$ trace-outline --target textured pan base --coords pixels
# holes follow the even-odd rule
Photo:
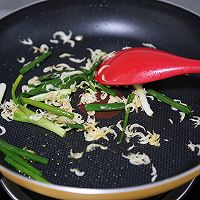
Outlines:
[[[179,9],[153,1],[91,1],[73,1],[45,2],[23,10],[2,20],[0,24],[0,50],[1,54],[0,61],[0,81],[8,83],[8,89],[16,77],[21,66],[16,60],[22,56],[26,58],[27,62],[34,57],[30,48],[19,43],[19,39],[31,37],[36,47],[44,43],[53,47],[54,55],[40,67],[25,78],[26,80],[33,75],[41,73],[43,67],[64,61],[58,59],[60,54],[66,52],[71,53],[80,58],[88,56],[87,47],[98,48],[108,51],[119,49],[125,46],[141,46],[141,42],[149,42],[161,49],[177,54],[194,58],[200,58],[200,31],[199,18]],[[79,160],[75,161],[68,159],[70,148],[75,152],[84,151],[89,143],[85,142],[83,133],[72,131],[66,138],[61,138],[43,129],[27,124],[22,124],[14,122],[10,122],[0,119],[0,124],[6,127],[7,132],[2,138],[16,145],[29,148],[49,158],[50,162],[48,166],[34,165],[41,169],[48,180],[53,183],[68,186],[95,188],[115,188],[139,185],[151,182],[151,165],[141,166],[133,166],[126,159],[122,158],[122,153],[128,154],[127,148],[132,145],[124,142],[120,145],[110,136],[110,141],[101,140],[97,142],[109,146],[107,151],[97,150],[86,154]],[[190,120],[191,116],[187,116],[183,122],[179,123],[180,114],[161,102],[148,100],[155,113],[152,118],[146,116],[144,112],[132,113],[130,123],[138,123],[144,126],[147,130],[156,132],[161,135],[161,147],[156,147],[137,144],[135,139],[136,146],[131,152],[147,153],[157,170],[158,176],[157,180],[162,180],[180,173],[195,166],[200,163],[199,157],[196,156],[197,152],[191,152],[186,145],[191,141],[195,144],[199,142],[199,127],[195,129]],[[182,76],[153,83],[145,86],[153,89],[158,90],[193,107],[195,115],[200,115],[199,107],[195,102],[200,99],[200,79],[189,76]],[[55,31],[63,30],[67,33],[70,28],[74,35],[84,35],[83,41],[78,43],[74,49],[60,44],[56,46],[48,42],[52,35]],[[114,125],[124,117],[122,112],[111,118],[101,120],[100,126]],[[78,177],[70,172],[70,168],[78,168],[86,174],[82,177]],[[81,110],[77,106],[78,94],[72,96],[74,107],[78,113]],[[130,90],[118,89],[122,94],[127,95]],[[10,99],[9,88],[5,98]],[[170,125],[169,118],[173,119],[174,124]],[[1,163],[5,165],[1,155]],[[168,142],[163,140],[168,138]]]

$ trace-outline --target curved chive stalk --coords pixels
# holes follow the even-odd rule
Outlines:
[[[17,100],[16,96],[15,92],[16,94],[16,90],[23,77],[24,76],[20,74],[17,78],[13,84],[11,92],[12,99],[16,105],[17,103],[18,105],[18,100]]]
[[[125,132],[128,122],[130,112],[130,108],[126,108],[128,109],[125,111],[124,121],[123,122],[122,131],[120,135],[120,137],[118,141],[118,145],[119,144],[122,142]],[[136,94],[132,93],[128,96],[127,103],[127,105],[131,103],[132,101],[133,103],[133,100],[135,95]]]
[[[156,91],[151,89],[148,89],[146,90],[149,95],[153,96],[161,101],[166,103],[167,104],[168,104],[177,109],[187,114],[190,114],[192,112],[192,108],[189,106],[187,106],[177,102],[170,98]]]
[[[109,104],[86,104],[85,107],[86,111],[109,111],[124,110],[125,108],[125,104],[123,103],[111,103]]]
[[[9,157],[14,161],[26,168],[33,173],[37,175],[41,175],[42,173],[37,169],[32,166],[26,161],[20,157],[18,155],[11,152],[6,148],[2,148],[2,146],[0,146],[0,151],[5,154],[5,155]]]
[[[20,73],[23,74],[27,73],[28,72],[38,65],[39,64],[49,57],[52,53],[51,51],[47,51],[45,52],[41,55],[35,58],[36,59],[31,62],[25,65],[20,69]]]
[[[4,160],[9,164],[15,168],[22,173],[23,173],[33,178],[34,180],[46,183],[50,184],[49,183],[49,182],[41,176],[38,175],[34,173],[28,169],[21,165],[17,163],[9,157],[7,155]]]
[[[46,104],[41,102],[26,98],[22,97],[21,98],[22,102],[26,104],[32,105],[32,106],[46,110],[59,116],[64,116],[70,119],[73,119],[74,118],[74,114],[70,112],[68,112],[62,109]]]
[[[31,159],[33,161],[37,161],[39,163],[46,165],[48,164],[48,159],[40,156],[36,154],[30,152],[22,149],[13,145],[12,145],[1,139],[0,140],[0,147],[7,149],[11,152],[16,154],[22,157],[24,157],[28,159]]]

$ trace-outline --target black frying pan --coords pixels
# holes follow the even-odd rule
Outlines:
[[[71,148],[76,152],[84,151],[88,143],[84,141],[83,134],[72,131],[64,138],[32,125],[13,122],[7,122],[1,118],[0,124],[6,127],[7,133],[1,137],[13,144],[22,147],[27,147],[50,159],[49,166],[44,166],[34,163],[32,164],[42,170],[46,178],[55,185],[47,185],[32,181],[12,172],[10,167],[5,164],[2,154],[0,157],[2,174],[17,183],[29,189],[49,196],[66,199],[104,199],[122,199],[141,198],[157,194],[166,191],[184,183],[200,174],[200,159],[196,152],[191,152],[188,148],[189,140],[196,144],[200,142],[199,127],[195,128],[189,119],[193,116],[187,116],[183,122],[179,123],[180,115],[168,106],[157,101],[151,101],[151,106],[155,113],[151,119],[142,112],[131,115],[130,123],[139,123],[149,130],[154,130],[161,135],[161,144],[160,148],[139,145],[130,152],[144,152],[149,155],[158,172],[158,177],[155,183],[151,183],[151,165],[134,166],[121,156],[122,153],[128,155],[127,148],[131,146],[125,142],[119,145],[110,135],[110,141],[101,140],[97,142],[109,146],[108,151],[101,151],[97,150],[86,154],[80,160],[71,162],[67,157]],[[78,43],[74,49],[61,45],[52,45],[54,55],[29,75],[25,79],[42,72],[43,67],[59,62],[58,56],[64,52],[70,52],[78,57],[83,57],[89,55],[85,48],[89,47],[94,49],[99,48],[107,51],[118,50],[125,46],[139,47],[144,42],[152,43],[160,49],[179,55],[196,59],[200,58],[200,21],[199,17],[184,10],[171,5],[153,0],[126,0],[122,1],[106,0],[95,1],[91,0],[65,0],[58,1],[45,1],[20,10],[0,21],[0,81],[8,84],[9,89],[18,74],[20,66],[16,58],[25,57],[28,61],[34,57],[31,49],[19,43],[19,39],[30,38],[34,41],[34,45],[39,46],[44,43],[50,45],[49,41],[55,31],[62,30],[66,32],[71,29],[74,35],[84,35],[84,40]],[[179,99],[193,107],[194,111],[193,115],[200,115],[199,107],[196,103],[200,98],[200,79],[189,76],[181,76],[152,83],[145,86],[162,92],[173,98]],[[122,112],[110,118],[101,119],[101,125],[114,125],[124,117]],[[70,168],[78,168],[86,173],[82,178],[70,173]],[[78,95],[73,95],[73,104],[77,112],[81,112],[78,103]],[[126,95],[129,91],[119,88],[119,92]],[[10,99],[10,88],[6,94],[6,99]],[[172,118],[175,124],[171,125],[167,119]],[[168,143],[163,139],[169,139]]]

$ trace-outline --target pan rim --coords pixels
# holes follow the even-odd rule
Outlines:
[[[22,181],[26,181],[32,184],[35,184],[44,188],[47,188],[65,192],[68,192],[80,194],[111,194],[116,193],[114,194],[120,193],[124,193],[138,191],[142,191],[148,189],[153,189],[159,186],[161,186],[165,184],[169,184],[176,181],[183,179],[185,177],[190,176],[196,172],[199,172],[198,174],[200,175],[200,164],[186,171],[173,176],[172,177],[161,180],[151,183],[144,184],[136,186],[125,187],[121,188],[110,188],[104,189],[98,188],[100,189],[92,188],[83,188],[75,187],[65,186],[54,184],[48,184],[36,181],[32,179],[30,179],[7,168],[1,165],[0,166],[0,171],[5,171],[13,176],[14,176],[22,180]],[[194,178],[193,176],[191,179]]]
[[[48,0],[36,0],[35,2],[29,3],[23,6],[21,6],[17,8],[5,15],[1,17],[0,18],[0,24],[1,22],[1,21],[10,16],[24,9],[28,8],[37,4],[43,3],[44,2],[48,2]],[[196,12],[181,5],[177,5],[176,3],[172,2],[171,2],[168,0],[154,0],[156,1],[163,4],[170,5],[174,7],[178,8],[194,15],[198,17],[200,17],[200,14],[199,14]]]
[[[174,2],[170,2],[169,0],[156,0],[156,1],[170,5],[174,7],[180,8],[181,9],[192,14],[198,16],[196,17],[200,17],[200,14],[198,13],[197,12],[185,7],[186,6],[178,5]],[[43,0],[45,1],[47,0]]]
[[[44,188],[55,189],[60,191],[73,193],[80,194],[114,194],[131,192],[147,190],[148,189],[153,189],[163,185],[172,183],[172,182],[180,180],[195,173],[199,173],[197,174],[200,175],[200,164],[190,169],[180,173],[176,175],[171,176],[170,178],[166,178],[158,181],[140,185],[136,186],[123,187],[115,188],[108,188],[104,189],[98,188],[99,189],[93,188],[83,188],[66,186],[55,184],[48,184],[33,180],[26,177],[14,171],[7,168],[0,164],[0,172],[4,171],[22,180],[23,181],[31,183],[31,184],[40,186]],[[8,14],[0,18],[0,22],[6,18],[24,9],[31,7],[31,6],[45,2],[49,1],[47,0],[37,0],[37,1],[27,4],[18,8],[14,10]],[[196,13],[196,12],[186,8],[183,6],[177,5],[176,3],[170,2],[167,0],[155,0],[158,2],[164,4],[170,5],[174,7],[178,8],[196,16],[200,19],[200,14]],[[191,177],[191,179],[193,178],[195,177]]]
[[[27,4],[23,6],[21,6],[13,10],[7,14],[1,17],[0,18],[0,24],[1,22],[1,21],[10,16],[11,16],[16,13],[22,10],[30,7],[40,3],[46,2],[49,0],[35,0],[37,1],[33,2]]]

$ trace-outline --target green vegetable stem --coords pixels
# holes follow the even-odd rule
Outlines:
[[[122,129],[122,131],[119,138],[118,143],[119,145],[121,143],[124,137],[125,131],[128,124],[128,121],[130,112],[130,108],[127,108],[126,112],[125,113],[123,124]],[[128,96],[127,103],[127,105],[131,103],[132,101],[133,103],[133,100],[135,95],[136,94],[132,93]]]
[[[22,173],[23,173],[29,176],[35,180],[38,181],[45,183],[48,183],[49,185],[49,182],[41,176],[38,176],[40,175],[34,173],[28,169],[16,162],[11,158],[7,156],[6,156],[4,160],[9,164],[15,168]]]
[[[123,103],[111,103],[109,104],[86,104],[85,107],[86,111],[111,111],[124,110],[125,108],[125,104]]]
[[[36,101],[28,98],[22,97],[21,98],[21,99],[24,104],[28,104],[36,107],[39,108],[46,110],[59,116],[64,116],[70,119],[73,119],[74,118],[74,114],[70,112],[68,112],[62,109],[46,104],[42,102]]]
[[[35,161],[42,164],[47,165],[48,163],[48,159],[40,156],[36,154],[30,152],[26,150],[24,150],[20,148],[10,144],[1,139],[0,140],[0,148],[2,149],[6,149],[13,153],[14,153],[22,157],[24,157],[33,161]]]
[[[20,73],[23,74],[24,74],[35,68],[35,67],[49,57],[52,53],[51,51],[47,51],[45,52],[41,55],[37,57],[31,62],[27,64],[20,69]]]
[[[153,96],[161,101],[166,103],[166,104],[170,105],[175,108],[187,114],[190,114],[192,112],[192,108],[189,106],[187,106],[175,101],[172,99],[166,96],[165,95],[158,92],[152,89],[148,89],[146,90],[148,94]]]

